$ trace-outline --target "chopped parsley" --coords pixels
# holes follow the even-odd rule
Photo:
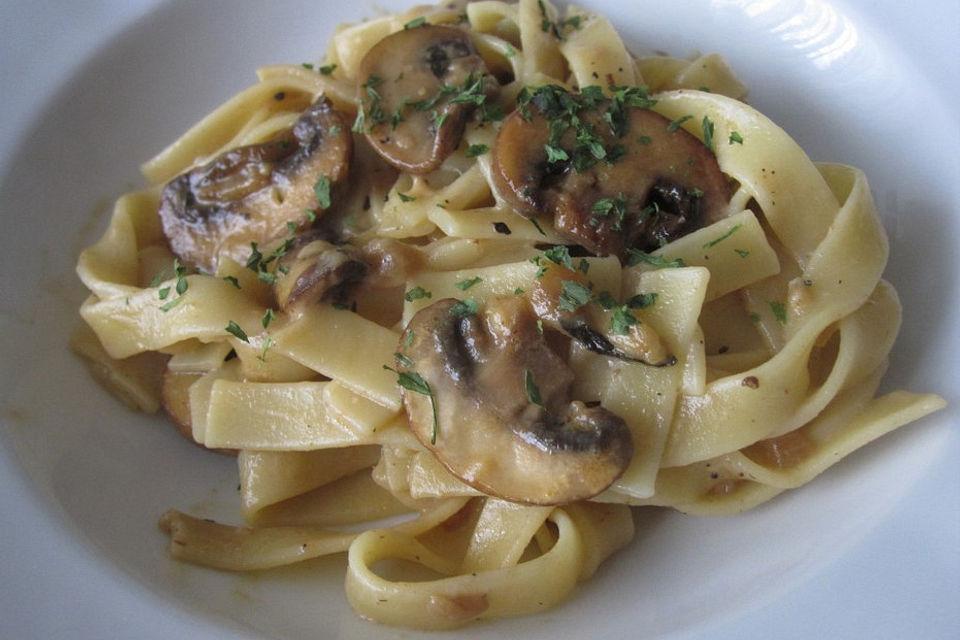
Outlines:
[[[611,316],[610,332],[614,334],[621,335],[629,334],[629,327],[639,324],[639,320],[634,316],[627,305],[615,307]]]
[[[182,301],[183,297],[187,290],[189,285],[186,275],[186,270],[179,261],[178,259],[174,259],[173,266],[175,275],[177,279],[174,288],[178,296],[159,307],[162,312],[166,312],[178,305]],[[169,296],[171,289],[169,286],[161,288],[158,292],[158,296],[160,300],[166,300]]]
[[[543,0],[538,0],[538,5],[541,16],[541,30],[545,33],[550,33],[560,40],[564,39],[565,34],[572,30],[579,29],[583,19],[583,15],[575,15],[563,20],[557,22],[550,19],[547,13],[546,7]]]
[[[416,197],[405,194],[401,192],[397,192],[397,194],[401,201],[406,203],[408,202],[412,202],[416,200]]]
[[[420,16],[404,24],[403,27],[406,30],[416,28],[422,26],[426,24],[426,16]]]
[[[567,246],[563,245],[558,245],[545,250],[544,251],[544,257],[557,265],[564,266],[571,269],[573,268],[571,255]]]
[[[582,86],[579,93],[572,93],[557,84],[536,87],[524,87],[517,96],[517,107],[521,116],[528,121],[532,119],[534,109],[546,120],[549,133],[544,149],[548,165],[557,165],[556,170],[563,170],[570,166],[577,171],[583,171],[602,161],[612,164],[627,153],[627,147],[617,140],[626,136],[629,125],[629,107],[648,108],[656,102],[648,97],[646,87],[610,87],[609,97],[599,85]],[[602,120],[598,123],[582,116],[588,110],[600,113]],[[608,135],[604,134],[603,129],[608,129]]]
[[[323,75],[328,75],[332,74],[335,69],[337,68],[338,64],[331,64],[329,65],[320,66],[317,71]]]
[[[416,286],[405,293],[404,298],[407,302],[412,302],[419,299],[427,299],[432,298],[432,293],[426,290],[420,286]]]
[[[645,309],[651,307],[656,301],[659,295],[659,293],[651,292],[649,293],[643,293],[632,296],[627,302],[626,306],[632,309]]]
[[[677,119],[671,121],[667,126],[667,130],[671,132],[675,131],[680,128],[683,123],[693,118],[693,116],[688,114],[681,117]]]
[[[732,235],[742,227],[742,224],[737,224],[732,227],[726,232],[720,236],[704,244],[702,248],[706,249],[714,246],[718,244]]]
[[[534,227],[541,235],[545,236],[547,235],[540,225],[538,221],[534,218],[530,218],[529,220]]]
[[[732,131],[729,136],[728,143],[732,145],[735,143],[743,145],[744,140],[740,133],[736,131]]]
[[[544,407],[543,401],[539,389],[534,380],[532,372],[528,369],[524,373],[524,380],[526,396],[531,403],[541,407]]]
[[[785,303],[778,301],[768,301],[768,304],[774,316],[780,323],[785,325],[787,322],[787,315]]]
[[[604,309],[610,310],[619,305],[618,302],[610,292],[606,291],[602,291],[594,296],[594,302]]]
[[[679,258],[671,260],[664,257],[651,254],[635,249],[628,249],[627,254],[627,262],[628,266],[634,266],[643,263],[660,268],[680,268],[686,266],[683,260]]]
[[[270,308],[267,308],[262,318],[261,323],[264,329],[267,329],[270,324],[276,317],[274,310]]]
[[[314,186],[314,190],[318,204],[321,209],[328,209],[331,204],[330,189],[331,191],[331,182],[329,176],[320,176]]]
[[[547,154],[547,163],[554,164],[564,162],[570,159],[566,151],[547,143],[544,147]]]
[[[613,230],[621,230],[626,213],[626,199],[621,192],[616,198],[602,198],[595,201],[591,208],[591,217],[589,222],[593,226],[599,226],[601,219],[608,218],[612,218],[613,222],[611,226]]]
[[[234,321],[231,319],[225,329],[227,332],[233,335],[237,338],[244,342],[249,343],[249,339],[247,335],[241,327]]]
[[[245,264],[246,268],[255,271],[259,269],[263,256],[259,250],[256,242],[251,242],[251,253]]]
[[[465,291],[470,288],[479,283],[483,281],[481,277],[473,277],[475,278],[465,280],[455,283],[455,287],[461,291]]]
[[[566,280],[561,285],[562,290],[559,299],[559,308],[564,311],[574,311],[590,302],[592,297],[591,289],[579,282]]]
[[[262,363],[266,363],[266,356],[268,351],[273,347],[275,343],[273,339],[268,336],[263,340],[261,352],[258,356],[258,360]]]
[[[450,309],[451,316],[452,315],[459,318],[475,314],[478,309],[478,301],[472,298],[467,298],[457,301]]]
[[[436,444],[438,429],[438,420],[435,397],[432,389],[429,384],[419,373],[413,372],[400,372],[384,364],[382,368],[397,373],[397,384],[404,389],[429,397],[431,404],[433,415],[433,426],[431,440],[431,444]]]
[[[704,144],[709,150],[714,151],[713,143],[714,125],[712,121],[705,115],[702,120],[702,131]]]
[[[474,158],[486,154],[490,149],[488,145],[482,144],[470,144],[466,152],[466,158]]]

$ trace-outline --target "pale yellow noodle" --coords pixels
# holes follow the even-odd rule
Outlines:
[[[882,278],[889,248],[864,175],[853,167],[813,163],[784,130],[742,101],[746,90],[722,58],[713,53],[688,59],[632,56],[609,19],[573,6],[561,12],[549,2],[485,0],[464,5],[421,7],[338,28],[319,63],[263,66],[257,83],[221,105],[141,168],[150,188],[120,197],[104,236],[80,255],[76,271],[90,294],[79,312],[88,326],[73,342],[101,380],[131,405],[151,413],[172,400],[171,380],[180,380],[192,439],[212,449],[238,450],[241,526],[224,525],[171,510],[161,520],[177,559],[228,570],[260,570],[333,553],[347,554],[346,595],[358,614],[384,624],[427,629],[455,628],[476,619],[535,613],[559,604],[634,534],[630,505],[658,505],[706,516],[741,512],[809,481],[853,450],[944,405],[938,396],[898,391],[874,398],[901,320],[897,293]],[[463,141],[438,170],[422,177],[395,172],[357,135],[349,182],[338,196],[346,236],[358,244],[383,237],[402,242],[417,267],[388,274],[395,283],[358,288],[356,312],[324,303],[280,312],[271,286],[245,265],[224,258],[216,274],[177,272],[156,211],[163,183],[235,146],[264,142],[288,126],[321,94],[350,119],[357,113],[359,63],[376,43],[418,17],[467,29],[480,54],[505,83],[496,101],[509,113],[522,87],[549,84],[571,88],[647,85],[656,93],[653,109],[710,144],[734,194],[723,218],[654,251],[654,258],[680,267],[625,266],[615,257],[584,259],[592,287],[626,300],[638,294],[656,294],[654,305],[633,311],[639,322],[654,329],[677,362],[658,368],[599,355],[575,343],[562,355],[575,373],[574,397],[600,404],[625,419],[636,451],[624,474],[592,501],[552,507],[518,505],[487,495],[459,480],[409,432],[393,365],[403,329],[417,311],[443,297],[471,297],[479,303],[532,290],[538,279],[542,245],[564,242],[547,219],[532,222],[514,211],[494,186],[490,153],[468,158],[468,146],[494,148],[498,124],[468,124]],[[412,580],[404,561],[434,573],[430,580]],[[418,286],[432,298],[403,297]],[[379,567],[394,560],[395,575]],[[466,293],[461,283],[477,279]]]

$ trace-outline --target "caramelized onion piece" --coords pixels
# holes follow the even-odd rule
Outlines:
[[[211,162],[179,176],[166,185],[161,196],[159,211],[164,231],[172,250],[184,264],[208,273],[214,273],[221,258],[226,255],[242,263],[250,255],[250,243],[266,244],[290,233],[290,223],[298,230],[310,224],[309,210],[318,213],[328,205],[325,194],[347,177],[352,148],[348,124],[340,113],[333,109],[329,101],[322,97],[299,117],[291,129],[264,143],[241,147],[225,152]],[[318,197],[318,191],[324,194],[322,203]]]
[[[517,296],[490,301],[482,313],[462,313],[463,304],[453,299],[443,299],[421,310],[411,320],[399,346],[398,371],[429,387],[405,386],[403,396],[412,432],[454,475],[486,494],[525,504],[561,504],[589,498],[603,491],[622,473],[631,460],[633,448],[630,432],[622,419],[600,407],[587,407],[583,402],[570,400],[573,371],[549,348],[537,325],[537,318],[525,297]]]

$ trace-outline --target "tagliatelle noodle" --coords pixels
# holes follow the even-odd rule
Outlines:
[[[807,482],[858,447],[944,406],[937,395],[895,391],[875,398],[900,322],[900,301],[882,277],[888,246],[864,174],[848,166],[813,163],[785,131],[742,101],[747,92],[720,55],[691,58],[633,57],[608,19],[572,5],[560,11],[548,1],[483,1],[412,9],[337,28],[321,64],[264,66],[255,84],[223,104],[141,168],[151,186],[119,198],[105,234],[78,259],[78,274],[90,293],[80,310],[87,327],[73,341],[101,381],[132,405],[151,413],[164,404],[199,445],[237,452],[241,525],[225,525],[171,510],[160,519],[175,559],[233,571],[266,569],[328,554],[346,554],[346,595],[358,614],[381,623],[421,629],[452,629],[477,619],[534,613],[558,605],[610,555],[633,538],[632,505],[656,505],[707,516],[741,512]],[[330,212],[351,244],[387,238],[413,257],[384,283],[360,285],[347,309],[324,303],[283,311],[259,269],[223,259],[215,274],[194,273],[173,260],[157,211],[162,184],[238,146],[262,143],[288,128],[321,94],[350,119],[358,113],[361,60],[378,42],[420,20],[462,28],[501,85],[493,103],[509,114],[524,88],[551,84],[567,88],[649,86],[656,101],[651,108],[709,145],[733,192],[721,218],[661,247],[632,267],[613,256],[573,259],[593,289],[626,300],[647,296],[653,303],[631,311],[636,322],[653,330],[674,358],[666,367],[601,355],[571,340],[561,355],[574,373],[573,398],[602,405],[627,423],[635,453],[621,476],[592,500],[559,505],[522,505],[484,494],[455,476],[409,429],[394,365],[403,330],[418,311],[445,297],[471,298],[482,308],[493,300],[530,294],[542,273],[545,246],[568,242],[547,219],[528,219],[516,212],[495,186],[491,155],[500,125],[494,120],[468,122],[461,143],[439,168],[423,176],[397,172],[357,134],[349,177]],[[435,577],[404,573],[403,562],[419,565]],[[171,399],[176,383],[186,407],[177,413]]]

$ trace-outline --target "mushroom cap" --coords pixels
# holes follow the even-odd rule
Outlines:
[[[399,372],[420,377],[429,387],[429,394],[405,387],[402,393],[412,432],[453,474],[484,493],[523,504],[561,504],[589,498],[603,491],[623,472],[633,456],[631,433],[622,419],[607,410],[570,399],[573,371],[548,346],[527,299],[516,296],[489,301],[482,314],[461,315],[457,310],[463,306],[455,299],[443,299],[421,310],[412,318],[400,343]]]
[[[465,31],[454,27],[427,24],[420,27],[405,29],[388,36],[372,47],[361,62],[358,78],[363,130],[373,148],[388,162],[400,170],[414,174],[424,174],[436,169],[459,144],[467,118],[474,108],[497,90],[497,84]]]
[[[728,182],[711,151],[693,135],[648,108],[626,105],[611,98],[589,100],[556,87],[547,87],[536,90],[560,96],[561,108],[535,92],[532,102],[508,115],[499,133],[493,151],[493,180],[499,194],[520,214],[529,217],[552,213],[556,231],[595,254],[623,256],[627,249],[652,250],[721,217],[729,198]]]
[[[170,248],[183,263],[208,273],[214,273],[222,256],[228,256],[242,263],[250,255],[250,243],[266,244],[290,233],[289,222],[299,230],[311,223],[306,211],[320,212],[326,203],[319,202],[316,185],[325,178],[330,189],[346,177],[352,152],[352,138],[343,115],[333,109],[329,101],[321,97],[299,117],[291,128],[265,143],[240,147],[225,152],[209,163],[182,174],[167,184],[161,195],[159,213]]]

